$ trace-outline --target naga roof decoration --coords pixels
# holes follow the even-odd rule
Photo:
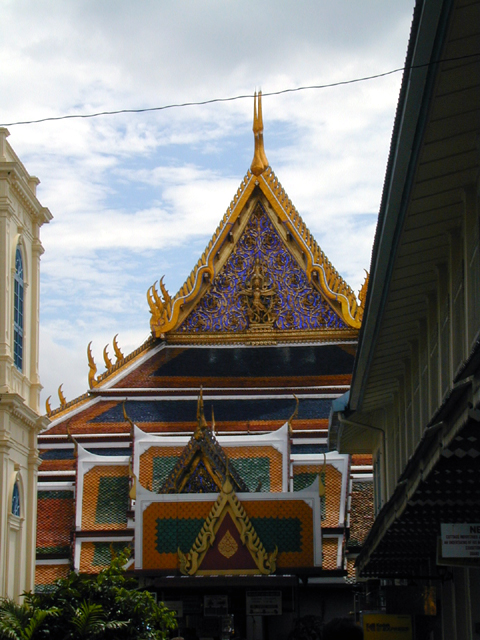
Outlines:
[[[216,438],[206,421],[204,413],[203,393],[201,389],[197,405],[197,427],[190,440],[167,478],[158,493],[215,493],[221,490],[228,476],[238,492],[248,492],[248,488],[234,469],[229,469],[228,458]]]
[[[239,545],[244,545],[248,550],[257,569],[249,569],[243,568],[239,571],[243,574],[259,573],[265,575],[273,574],[276,570],[277,546],[272,553],[267,553],[251,522],[236,495],[228,476],[222,486],[221,492],[210,513],[206,519],[190,551],[184,554],[179,547],[178,552],[180,570],[183,575],[203,575],[211,573],[219,573],[218,569],[210,570],[201,570],[202,563],[207,553],[214,545],[218,532],[224,533],[217,542],[217,548],[220,555],[228,559],[237,553]],[[225,531],[221,531],[222,525],[228,517],[229,521]],[[238,573],[234,570],[230,569],[229,573]],[[230,522],[234,525],[232,534]]]
[[[171,297],[161,278],[158,291],[155,283],[146,293],[151,313],[151,328],[153,337],[180,340],[200,334],[222,332],[223,337],[216,335],[217,340],[248,339],[248,333],[254,333],[251,339],[258,340],[261,333],[269,330],[296,331],[310,329],[358,329],[361,324],[367,279],[358,298],[334,268],[309,231],[268,164],[263,145],[263,124],[260,92],[254,103],[254,124],[255,150],[252,164],[211,240],[186,281],[175,296]],[[205,312],[202,318],[187,319],[201,301]],[[291,317],[293,299],[297,301],[297,318]],[[299,302],[298,291],[300,286],[304,297]],[[225,324],[225,311],[230,314],[230,321]],[[283,289],[286,298],[278,300]],[[223,326],[214,321],[222,317]],[[286,276],[293,278],[293,282],[285,281]],[[290,284],[290,290],[285,290],[285,283]],[[210,315],[211,323],[205,318]]]

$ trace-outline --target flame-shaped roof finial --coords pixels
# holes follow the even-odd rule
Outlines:
[[[253,122],[254,144],[254,155],[250,169],[253,174],[259,176],[268,166],[268,161],[264,150],[263,129],[262,96],[262,92],[255,92],[254,99],[254,117]]]

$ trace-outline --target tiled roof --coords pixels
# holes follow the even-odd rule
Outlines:
[[[240,476],[247,486],[250,492],[260,491],[261,492],[277,492],[282,491],[282,455],[278,450],[271,446],[248,446],[244,447],[224,447],[232,466]]]
[[[293,466],[294,482],[294,490],[298,491],[309,486],[314,482],[319,474],[326,490],[325,496],[322,500],[322,527],[338,527],[342,495],[342,473],[336,469],[333,465],[327,464],[324,471],[323,464],[319,463],[317,464],[296,464]]]
[[[271,446],[253,446],[239,447],[224,446],[223,448],[230,461],[230,466],[243,481],[251,492],[260,491],[282,491],[282,454],[275,448]],[[140,455],[139,483],[144,487],[155,492],[159,492],[162,485],[177,462],[184,448],[175,446],[164,447],[152,446]]]
[[[373,497],[373,481],[358,481],[354,480],[352,484],[351,509],[350,518],[350,535],[348,543],[348,548],[361,547],[373,523],[374,518]]]
[[[338,537],[331,537],[331,538],[324,536],[322,542],[322,568],[325,570],[333,570],[342,569],[343,567],[339,566],[338,559]]]
[[[306,346],[302,345],[279,346],[237,347],[222,348],[208,347],[188,348],[170,347],[162,350],[152,358],[148,368],[152,368],[151,377],[196,377],[205,378],[227,376],[231,378],[242,377],[253,377],[316,376],[352,373],[354,356],[340,345],[323,344]]]
[[[69,564],[64,564],[54,565],[50,564],[46,565],[41,564],[37,564],[35,571],[35,592],[37,593],[48,592],[53,590],[56,581],[63,578],[66,578],[71,568]]]
[[[107,541],[103,542],[97,541],[93,542],[89,541],[82,541],[81,545],[80,560],[80,571],[83,573],[97,573],[109,565],[112,559],[112,553],[119,553],[131,547],[130,542],[118,541]]]
[[[276,543],[279,547],[277,563],[278,568],[307,567],[313,566],[313,527],[311,507],[301,500],[292,501],[280,500],[278,501],[243,501],[242,505],[267,551],[272,549]],[[144,512],[143,541],[143,569],[163,569],[176,570],[178,566],[177,550],[179,546],[184,553],[189,551],[214,503],[194,501],[169,503],[155,502],[148,506]]]
[[[82,510],[82,529],[89,530],[100,530],[125,529],[127,524],[129,480],[128,467],[123,465],[97,465],[88,471],[84,476]]]
[[[74,495],[72,490],[51,490],[39,489],[38,494],[37,521],[37,536],[36,549],[37,557],[47,557],[51,555],[69,557],[71,540],[74,521]]]
[[[285,423],[291,415],[296,406],[293,398],[276,398],[266,399],[252,398],[238,399],[217,399],[213,401],[205,399],[205,415],[210,416],[213,407],[217,424],[224,421],[242,422],[247,421],[266,421],[279,420]],[[160,422],[165,423],[173,423],[182,422],[195,423],[197,400],[168,400],[160,399],[141,401],[126,401],[125,406],[127,414],[135,424]],[[332,400],[328,398],[302,399],[299,405],[298,419],[328,419]],[[118,402],[115,406],[111,406],[90,420],[91,425],[96,423],[103,424],[124,422],[122,403]]]

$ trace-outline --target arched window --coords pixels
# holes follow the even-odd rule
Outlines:
[[[14,293],[14,352],[13,354],[15,366],[21,371],[23,370],[23,341],[24,319],[24,274],[22,254],[19,246],[17,246],[15,258]]]
[[[12,514],[18,517],[21,515],[20,498],[20,493],[18,481],[17,479],[14,484],[12,496],[12,503],[11,510]]]

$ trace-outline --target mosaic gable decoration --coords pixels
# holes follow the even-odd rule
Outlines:
[[[215,493],[221,489],[228,475],[232,478],[233,484],[238,491],[248,492],[248,488],[238,474],[233,469],[229,472],[228,459],[205,420],[204,410],[203,395],[202,389],[198,398],[197,415],[197,427],[189,442],[178,459],[172,471],[160,489],[160,493]]]
[[[146,292],[150,308],[152,336],[169,340],[176,334],[231,333],[237,334],[250,329],[270,327],[275,330],[303,331],[307,329],[347,331],[360,328],[368,276],[358,298],[331,264],[315,241],[269,166],[263,146],[263,124],[260,94],[255,101],[254,122],[255,152],[251,167],[210,242],[188,278],[177,294],[171,297],[161,278],[157,289],[156,283]],[[261,332],[252,339],[262,340]]]
[[[264,209],[259,203],[249,220],[244,233],[227,261],[200,302],[179,328],[180,332],[242,331],[261,328],[288,329],[323,329],[327,328],[344,329],[347,325],[308,280],[304,271],[286,248]]]
[[[178,548],[179,564],[181,573],[185,575],[205,575],[222,572],[247,574],[256,573],[267,575],[275,572],[278,547],[272,553],[267,553],[251,522],[236,495],[228,476],[221,492],[210,513],[206,519],[190,551],[185,554]]]

